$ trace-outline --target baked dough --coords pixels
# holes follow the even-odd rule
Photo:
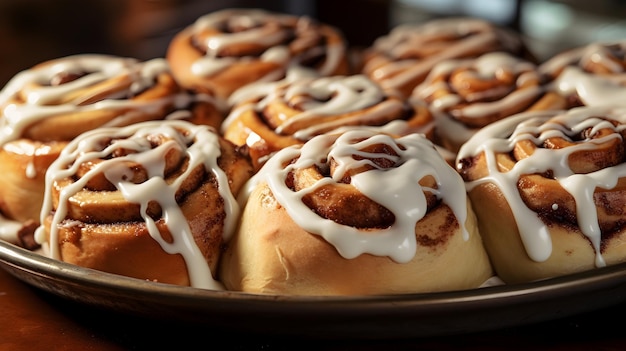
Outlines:
[[[315,137],[301,147],[295,146],[284,149],[271,158],[248,184],[245,206],[237,235],[229,242],[220,267],[220,278],[228,289],[254,293],[285,295],[373,295],[441,291],[477,288],[493,274],[478,231],[475,217],[459,176],[443,159],[423,135],[413,134],[398,139],[366,130],[354,129],[339,135],[326,135]],[[325,171],[326,163],[338,163]]]

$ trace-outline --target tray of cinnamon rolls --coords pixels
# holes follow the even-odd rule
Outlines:
[[[0,91],[0,262],[5,269],[28,283],[71,299],[119,310],[243,330],[332,336],[385,337],[419,336],[489,329],[555,318],[622,302],[626,284],[626,64],[626,42],[594,42],[539,61],[517,33],[476,18],[448,18],[397,26],[363,49],[351,48],[339,29],[309,17],[251,9],[226,9],[203,15],[174,36],[164,57],[147,60],[88,53],[49,60],[16,74]]]

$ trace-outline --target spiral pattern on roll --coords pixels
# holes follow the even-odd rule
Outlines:
[[[409,102],[393,92],[387,92],[364,75],[323,77],[292,69],[286,78],[277,82],[253,84],[242,89],[233,95],[233,107],[222,126],[222,130],[226,138],[239,145],[247,145],[253,160],[259,166],[276,151],[288,146],[301,144],[316,136],[336,130],[359,126],[367,126],[398,135],[417,133],[432,135],[434,124],[432,116],[424,104]]]
[[[542,64],[539,69],[545,80],[549,81],[551,90],[567,99],[567,108],[582,106],[599,106],[604,105],[625,106],[625,101],[623,97],[626,93],[626,41],[618,41],[614,42],[596,42],[562,52],[555,55]]]
[[[561,254],[562,248],[554,249],[551,231],[558,226],[565,228],[572,240],[579,234],[589,242],[593,253],[590,258],[592,265],[599,267],[607,265],[603,253],[618,241],[623,229],[626,192],[626,109],[614,107],[580,107],[565,111],[530,112],[511,117],[488,126],[480,131],[461,148],[457,160],[458,168],[465,180],[471,197],[474,190],[495,187],[510,207],[521,239],[528,255],[534,262],[544,262],[556,253]],[[571,265],[560,265],[561,272],[585,265],[572,263]],[[612,264],[622,256],[610,257]],[[573,258],[576,252],[569,252]]]
[[[170,44],[166,57],[171,64],[177,79],[184,85],[193,89],[208,90],[226,100],[234,91],[243,86],[256,81],[273,81],[283,78],[287,69],[292,66],[305,67],[325,76],[348,73],[347,44],[342,34],[338,29],[308,17],[276,13],[258,9],[227,9],[205,15],[197,19],[195,23],[178,33]]]
[[[94,251],[103,250],[110,245],[116,246],[109,253],[113,258],[118,251],[121,255],[140,255],[149,247],[126,253],[124,241],[115,241],[116,237],[126,237],[131,244],[136,240],[158,244],[159,255],[167,257],[182,256],[189,274],[187,284],[215,288],[210,270],[215,270],[219,259],[220,243],[231,235],[237,225],[239,210],[235,197],[239,189],[252,173],[250,162],[230,143],[222,139],[213,128],[193,124],[189,122],[172,120],[144,122],[121,128],[100,128],[83,134],[69,143],[47,172],[44,204],[41,213],[41,222],[45,224],[39,231],[36,238],[40,243],[49,245],[50,256],[88,267],[93,263],[98,269],[123,274],[126,267],[118,268],[123,259],[111,263],[106,252],[89,252],[89,241],[100,243]],[[150,279],[161,274],[160,270],[149,267],[141,278]],[[109,263],[117,268],[106,268]],[[118,244],[107,244],[109,240]],[[102,263],[95,258],[102,258]]]

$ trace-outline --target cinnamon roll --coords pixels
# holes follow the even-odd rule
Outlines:
[[[596,42],[562,52],[549,59],[540,66],[540,72],[550,83],[550,89],[567,100],[568,108],[580,106],[625,105],[624,95],[626,94],[626,41],[618,41],[616,42]]]
[[[240,189],[252,174],[251,164],[232,143],[225,140],[211,127],[178,120],[144,122],[124,127],[99,128],[82,134],[68,144],[49,168],[46,177],[46,192],[41,214],[41,225],[37,230],[35,239],[42,245],[50,257],[81,266],[136,278],[172,284],[214,289],[222,289],[215,276],[223,241],[231,236],[239,220],[239,208],[236,198]]]
[[[220,268],[220,278],[227,288],[253,293],[299,295],[361,295],[392,294],[477,288],[493,274],[478,231],[475,218],[460,176],[441,156],[422,133],[396,137],[359,127],[341,133],[318,135],[302,145],[290,146],[276,153],[247,184],[239,200],[245,204],[238,232],[227,244]]]
[[[232,109],[222,125],[222,134],[229,140],[238,145],[246,145],[257,169],[275,152],[287,146],[301,144],[315,136],[341,128],[357,126],[373,126],[397,135],[416,133],[422,133],[433,136],[434,120],[425,104],[408,102],[394,91],[385,91],[375,82],[363,75],[322,77],[299,70],[291,69],[285,79],[275,82],[252,84],[237,91],[231,98]]]
[[[47,168],[67,142],[84,132],[103,126],[123,126],[149,120],[184,119],[197,124],[204,124],[216,127],[220,125],[224,116],[223,108],[212,96],[188,93],[178,85],[171,74],[167,63],[163,58],[142,62],[131,58],[86,54],[65,57],[45,62],[19,73],[10,80],[0,93],[0,163],[4,166],[0,176],[0,213],[9,220],[25,223],[38,222],[44,190],[44,176]]]
[[[323,75],[348,74],[350,69],[346,40],[339,29],[307,17],[271,12],[259,9],[225,9],[202,16],[196,22],[179,32],[172,40],[167,51],[166,56],[179,82],[188,88],[210,91],[220,98],[227,99],[230,94],[242,86],[258,81],[271,81],[283,78],[287,68],[293,65],[307,67]]]
[[[506,283],[526,282],[565,275],[626,261],[626,232],[624,227],[626,203],[626,165],[625,161],[626,110],[606,107],[579,107],[568,110],[523,113],[488,125],[476,134],[461,148],[457,160],[458,169],[464,180],[478,219],[480,231],[497,274]]]
[[[547,90],[547,86],[534,63],[505,52],[493,52],[481,55],[475,58],[456,59],[443,61],[435,65],[423,82],[413,90],[411,98],[425,101],[435,118],[437,134],[441,144],[452,152],[457,152],[460,146],[481,128],[500,119],[520,112],[536,110],[564,109],[567,104],[565,99],[558,94]]]
[[[473,57],[489,52],[504,51],[529,59],[534,59],[532,55],[526,48],[523,42],[518,34],[496,26],[484,20],[473,18],[446,18],[444,19],[434,19],[424,23],[414,24],[403,24],[394,28],[387,34],[377,39],[364,53],[362,72],[381,84],[383,87],[397,89],[405,96],[409,96],[415,86],[422,82],[434,65],[444,60]]]

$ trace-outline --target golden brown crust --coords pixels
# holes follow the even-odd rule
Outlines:
[[[57,245],[59,259],[77,265],[116,274],[166,283],[182,285],[193,285],[189,257],[180,250],[184,227],[188,226],[191,237],[211,272],[216,272],[221,252],[221,245],[226,235],[227,221],[236,221],[237,212],[232,213],[228,208],[231,200],[223,195],[225,191],[236,195],[252,174],[252,167],[249,159],[240,153],[234,145],[215,134],[221,152],[216,162],[216,169],[208,169],[205,164],[191,165],[192,159],[185,151],[185,143],[179,148],[168,148],[168,153],[163,156],[163,185],[155,179],[160,177],[152,173],[156,166],[137,161],[123,163],[125,179],[139,187],[146,184],[155,194],[145,193],[129,195],[115,186],[102,174],[92,175],[101,162],[109,162],[110,167],[120,167],[120,163],[111,163],[114,158],[137,155],[134,159],[141,160],[142,155],[150,151],[136,151],[119,148],[112,154],[112,158],[92,159],[77,168],[78,172],[68,176],[56,178],[48,189],[51,193],[51,213],[45,217],[44,229],[47,242],[55,240],[51,231],[56,230],[56,242],[48,243],[51,247]],[[173,141],[170,135],[160,133],[159,124],[151,124],[154,132],[148,135],[153,150]],[[175,204],[162,197],[170,185],[176,187],[174,195]],[[110,137],[108,147],[114,147],[125,138]],[[149,225],[152,220],[159,232],[150,232]],[[131,200],[133,196],[145,197],[149,195],[150,200]],[[178,222],[178,211],[184,216],[185,224]],[[194,140],[190,144],[207,143],[205,139]],[[63,192],[70,192],[71,196],[64,201]],[[161,240],[168,245],[179,249],[163,247]],[[176,125],[192,127],[196,125],[184,123]],[[221,180],[217,174],[222,172],[226,178]],[[139,128],[145,124],[137,124],[132,128]],[[181,135],[186,135],[187,131],[180,129]],[[171,223],[179,223],[174,229]],[[58,214],[63,216],[59,222]],[[85,184],[77,188],[76,184]],[[105,148],[106,144],[97,147]]]
[[[289,147],[276,153],[250,181],[245,194],[245,205],[238,232],[228,244],[220,267],[220,278],[227,288],[255,293],[313,295],[374,295],[466,289],[478,287],[491,276],[492,270],[477,229],[476,220],[460,177],[437,152],[429,140],[419,133],[396,138],[369,129],[354,129],[343,133],[320,135],[300,146]]]
[[[177,34],[172,40],[167,51],[167,57],[178,80],[188,88],[199,91],[213,93],[225,100],[229,95],[240,87],[260,79],[268,74],[277,70],[281,70],[281,66],[277,63],[273,62],[260,62],[253,66],[248,64],[236,65],[225,68],[219,75],[212,77],[210,81],[194,73],[191,68],[194,62],[204,57],[204,53],[195,49],[192,43],[193,30],[190,27]]]
[[[566,108],[567,101],[556,93],[549,91],[535,64],[529,61],[504,52],[492,52],[483,54],[478,57],[443,61],[437,64],[421,84],[412,91],[412,98],[424,100],[432,111],[437,122],[436,132],[441,144],[455,154],[464,142],[474,133],[489,124],[515,114],[528,111],[555,110]]]
[[[67,218],[59,227],[60,260],[80,266],[121,275],[158,282],[190,286],[190,281],[186,263],[180,254],[170,254],[164,251],[160,244],[151,236],[144,221],[124,221],[122,213],[117,221],[99,223],[80,221],[72,217]],[[215,189],[210,183],[206,183],[185,198],[180,205],[196,241],[211,270],[215,273],[221,248],[224,220],[223,200],[216,195]],[[171,238],[170,230],[161,217],[156,223],[162,236]],[[102,202],[96,210],[107,213],[107,203]],[[50,215],[44,225],[49,226]],[[120,213],[116,208],[115,213]]]
[[[308,18],[253,9],[228,9],[209,14],[199,18],[197,22],[185,28],[175,35],[167,50],[166,56],[178,81],[187,88],[211,93],[225,100],[237,89],[253,82],[281,79],[286,73],[288,66],[295,63],[316,70],[323,75],[333,75],[348,74],[350,70],[346,43],[342,33],[338,29]],[[199,65],[205,67],[206,72],[200,72]],[[209,42],[220,47],[208,47]]]
[[[498,276],[507,283],[520,283],[570,274],[626,261],[623,242],[626,234],[624,224],[626,181],[621,170],[624,157],[624,136],[619,127],[626,121],[623,110],[579,108],[568,111],[557,111],[517,117],[509,122],[510,126],[497,132],[500,136],[480,135],[480,142],[490,146],[498,138],[511,140],[507,147],[492,149],[487,147],[476,155],[465,153],[458,162],[459,170],[470,187],[468,193],[479,221],[480,231]],[[484,131],[494,130],[505,123],[497,123]],[[478,144],[472,140],[466,148],[471,149]],[[519,130],[512,132],[519,123]]]
[[[582,106],[595,106],[611,104],[621,104],[624,89],[626,82],[624,75],[626,71],[626,41],[622,40],[608,42],[594,42],[558,53],[544,61],[539,67],[541,73],[545,80],[549,82],[551,90],[566,101],[566,109]]]
[[[172,255],[165,253],[159,244],[149,234],[143,223],[129,224],[109,224],[105,225],[89,224],[73,224],[71,220],[66,223],[62,223],[59,232],[61,259],[66,262],[80,266],[130,277],[164,283],[183,285],[189,285],[189,279],[184,259],[179,255]],[[49,225],[50,216],[43,225]]]
[[[79,55],[66,57],[45,62],[33,67],[29,71],[33,78],[21,80],[19,76],[15,77],[16,88],[20,88],[2,106],[15,105],[18,112],[20,107],[31,105],[45,116],[36,118],[16,131],[24,138],[43,141],[69,141],[82,133],[103,125],[123,126],[145,121],[165,118],[171,113],[189,108],[189,112],[184,118],[192,121],[197,124],[206,124],[217,128],[224,116],[210,96],[204,97],[187,96],[188,102],[178,106],[179,102],[174,98],[180,94],[181,99],[187,94],[175,80],[164,61],[151,61],[141,62],[130,59],[95,55]],[[92,67],[83,67],[80,63],[84,61],[102,62],[102,65],[112,65],[117,62],[118,72],[109,77],[96,79],[101,72],[91,71]],[[95,79],[95,83],[76,88],[67,88],[65,92],[52,93],[45,92],[57,86],[62,88],[82,79],[91,79]],[[46,81],[36,78],[47,73],[55,64],[67,66],[66,70],[57,73]],[[152,79],[139,76],[141,70],[158,64],[159,69]],[[44,102],[33,102],[32,95],[40,94],[48,96]],[[140,83],[145,86],[136,92],[136,85]],[[12,116],[13,121],[18,117]],[[56,106],[58,110],[51,110]]]
[[[38,221],[45,185],[44,186],[45,171],[59,154],[66,143],[62,142],[52,142],[44,143],[23,139],[19,139],[5,144],[0,150],[0,163],[3,167],[0,175],[0,213],[9,218],[23,223],[29,220],[34,220]]]
[[[445,19],[436,19],[420,24],[411,24],[398,26],[386,35],[382,36],[370,47],[365,50],[364,54],[362,72],[386,87],[396,89],[405,96],[410,96],[413,89],[424,80],[435,65],[445,60],[454,59],[476,57],[485,53],[499,51],[508,52],[521,57],[533,59],[518,35],[505,30],[483,20],[472,18],[447,18]]]
[[[218,128],[224,117],[219,104],[210,96],[192,94],[184,90],[174,79],[164,58],[142,62],[128,58],[100,55],[76,55],[43,62],[15,76],[3,89],[0,105],[3,111],[0,120],[3,131],[0,135],[0,156],[5,172],[0,172],[0,185],[12,191],[0,192],[0,210],[5,217],[22,222],[29,220],[39,222],[39,213],[43,199],[44,177],[47,167],[56,157],[63,146],[81,134],[102,126],[124,126],[151,120],[162,120],[168,118],[184,119],[195,124],[208,125]]]
[[[552,253],[548,259],[540,262],[533,260],[528,256],[509,206],[499,189],[491,184],[483,184],[469,192],[477,216],[479,220],[479,229],[483,236],[483,242],[489,253],[490,258],[499,277],[508,284],[522,283],[560,276],[593,269],[596,267],[594,260],[595,252],[589,240],[577,229],[571,225],[551,222],[550,229],[550,235],[553,248]],[[614,257],[610,259],[605,255],[607,262],[616,262]],[[620,249],[615,246],[611,251]],[[621,246],[619,241],[614,242]]]
[[[343,258],[333,246],[320,237],[305,231],[294,222],[283,207],[278,204],[266,185],[262,185],[254,190],[243,213],[239,233],[229,245],[222,258],[220,278],[227,288],[254,293],[273,294],[320,295],[376,295],[455,290],[476,288],[490,277],[492,273],[477,230],[475,218],[471,209],[466,225],[470,233],[469,241],[463,241],[458,222],[454,221],[454,215],[446,205],[439,206],[416,225],[416,237],[420,244],[414,259],[407,263],[398,263],[387,257],[364,254],[352,259]]]
[[[335,130],[354,126],[361,127],[365,126],[379,128],[383,131],[399,135],[414,133],[422,133],[434,139],[434,118],[424,103],[406,100],[394,92],[384,90],[368,78],[361,75],[349,76],[288,78],[277,83],[251,85],[237,93],[250,93],[247,97],[240,100],[234,105],[222,128],[225,138],[238,145],[245,145],[257,169],[274,153],[288,146],[302,144],[316,135],[327,133]],[[393,123],[398,123],[396,127],[392,127]]]

